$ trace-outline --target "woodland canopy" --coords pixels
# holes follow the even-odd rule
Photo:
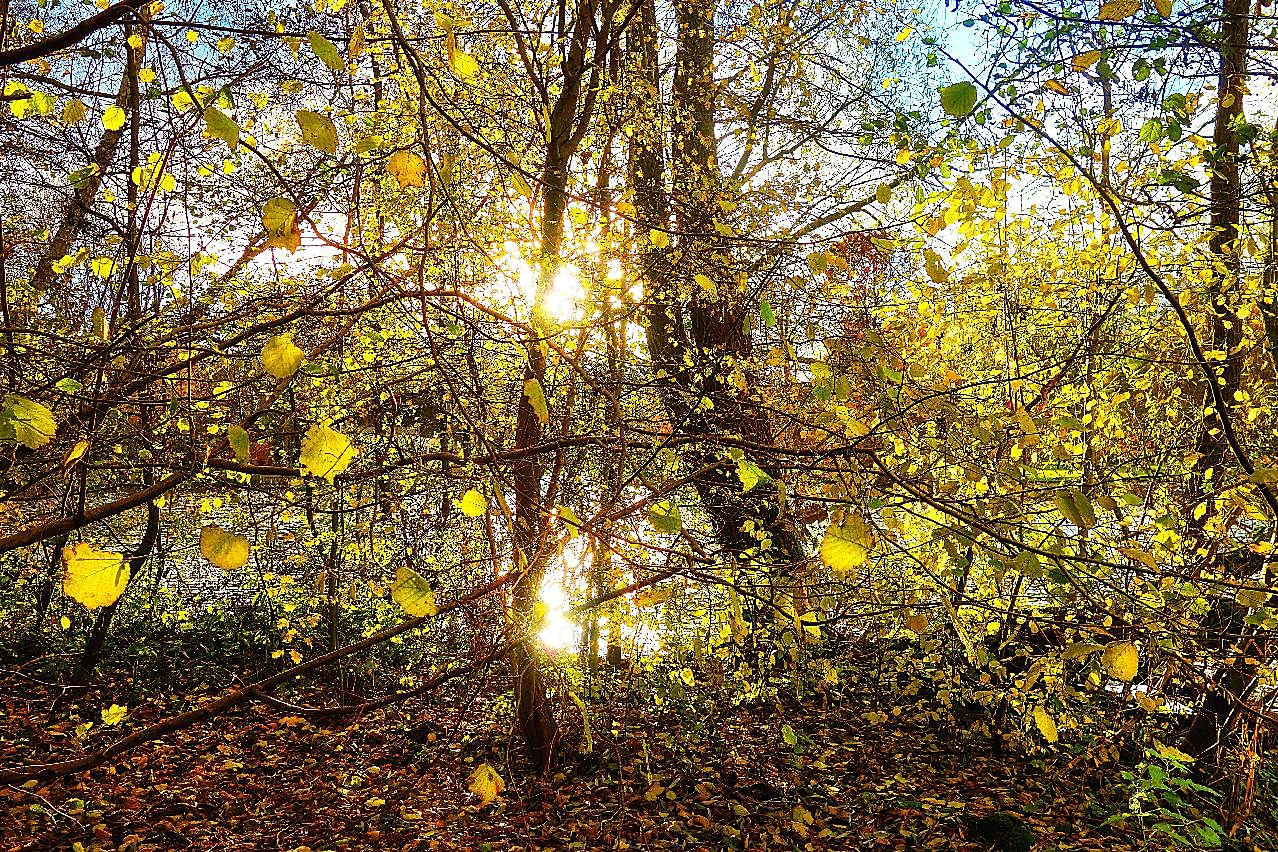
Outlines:
[[[316,0],[312,3],[0,0],[0,849],[426,849],[527,848],[1064,849],[1276,848],[1278,769],[1266,752],[1275,719],[1278,507],[1278,19],[1269,0],[1063,0],[902,4],[811,0]]]

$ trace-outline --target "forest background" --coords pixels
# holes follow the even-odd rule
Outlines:
[[[1263,747],[1273,719],[1278,317],[1278,102],[1273,89],[1275,18],[1268,2],[1140,0],[926,4],[696,0],[497,0],[479,3],[316,0],[315,4],[0,1],[0,438],[1,792],[14,848],[219,848],[386,847],[640,847],[1027,848],[1027,832],[1049,848],[1271,847],[1276,775]]]

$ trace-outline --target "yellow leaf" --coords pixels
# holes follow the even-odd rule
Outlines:
[[[104,725],[111,726],[121,723],[127,717],[127,707],[112,703],[108,708],[104,708],[101,712],[101,719]]]
[[[907,617],[904,622],[906,627],[917,634],[923,634],[927,629],[929,624],[929,620],[926,614],[920,613]]]
[[[1057,79],[1050,79],[1043,84],[1043,88],[1051,92],[1058,94],[1065,95],[1070,93],[1070,89]]]
[[[1033,719],[1039,731],[1048,743],[1056,743],[1059,738],[1057,726],[1055,722],[1052,718],[1042,706],[1037,706],[1033,712]]]
[[[1173,4],[1172,0],[1154,0],[1154,4],[1157,11],[1164,18],[1169,18],[1172,12]]]
[[[1140,10],[1140,0],[1105,0],[1101,5],[1098,16],[1099,20],[1116,21],[1126,19]]]
[[[84,542],[71,546],[63,547],[62,560],[64,571],[63,589],[66,594],[89,609],[94,609],[115,603],[123,592],[130,577],[130,567],[125,563],[123,554],[99,550]]]
[[[495,769],[489,763],[485,762],[476,767],[469,777],[468,789],[481,798],[480,807],[485,806],[494,801],[505,788],[505,783]]]
[[[548,404],[542,386],[536,378],[530,378],[524,382],[524,395],[528,400],[538,419],[543,425],[549,422]]]
[[[667,233],[653,228],[649,233],[649,239],[653,246],[659,249],[664,249],[669,247],[670,243],[669,237]]]
[[[119,131],[123,126],[126,119],[126,114],[124,110],[118,106],[112,104],[105,112],[102,118],[102,123],[105,129],[109,131]]]
[[[271,338],[262,349],[261,358],[264,367],[269,374],[278,379],[286,379],[295,374],[302,364],[304,357],[303,351],[293,343],[291,333],[286,333]]]
[[[267,246],[285,248],[295,252],[300,245],[300,231],[297,221],[297,209],[292,201],[283,197],[276,197],[268,200],[264,206],[262,214],[262,223],[268,237]]]
[[[469,489],[460,500],[455,502],[457,506],[466,516],[473,517],[478,517],[484,515],[488,509],[488,503],[484,496],[478,491],[474,489]]]
[[[1101,58],[1102,52],[1098,50],[1094,50],[1081,53],[1073,57],[1071,65],[1075,72],[1082,72],[1087,70]]]
[[[651,586],[636,593],[633,599],[635,606],[642,608],[652,607],[670,600],[673,596],[673,589]]]
[[[250,551],[248,539],[213,525],[203,527],[200,537],[200,551],[210,563],[224,570],[234,570],[242,567],[248,562]]]
[[[1268,593],[1265,589],[1249,587],[1236,590],[1236,599],[1239,605],[1253,609],[1265,606],[1268,600]]]
[[[316,424],[308,430],[301,447],[300,464],[307,474],[322,477],[331,482],[351,464],[358,452],[347,437],[327,426]]]
[[[387,163],[387,172],[397,180],[401,188],[406,188],[412,186],[423,187],[426,170],[426,164],[422,157],[413,152],[400,150],[392,154]]]
[[[72,99],[65,104],[62,113],[62,120],[68,124],[75,125],[82,121],[86,118],[87,112],[85,104],[80,99]]]
[[[427,581],[414,570],[406,565],[402,565],[397,569],[396,578],[391,590],[392,599],[411,617],[422,617],[435,615],[437,611],[434,593]]]
[[[1157,569],[1157,562],[1152,554],[1142,549],[1134,548],[1119,548],[1120,553],[1152,569]]]
[[[1101,663],[1102,669],[1113,678],[1126,682],[1131,682],[1136,676],[1139,664],[1139,652],[1137,646],[1131,642],[1117,641],[1107,645],[1102,656]]]
[[[893,193],[892,187],[886,184],[880,184],[876,190],[876,201],[881,204],[887,204],[891,201]]]
[[[318,150],[331,154],[336,154],[338,139],[336,127],[333,121],[327,116],[308,110],[300,110],[295,113],[295,118],[300,128],[303,141]]]
[[[478,63],[474,58],[458,47],[454,30],[450,27],[446,30],[445,41],[445,49],[449,66],[458,77],[467,83],[474,80],[478,73],[479,69]]]
[[[941,257],[938,253],[931,249],[924,249],[925,270],[929,278],[936,283],[946,283],[949,279],[949,271],[945,266]]]
[[[848,513],[840,523],[831,522],[824,535],[820,549],[821,560],[836,573],[844,575],[853,573],[864,563],[875,544],[874,530],[856,513]]]

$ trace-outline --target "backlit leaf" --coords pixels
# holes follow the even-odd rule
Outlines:
[[[237,149],[240,137],[240,128],[236,122],[215,107],[210,106],[205,109],[203,116],[206,124],[205,134],[209,137],[224,140],[233,154]]]
[[[246,430],[239,426],[233,426],[228,429],[228,438],[230,446],[234,453],[237,461],[242,464],[248,463],[250,459],[250,441],[249,436]]]
[[[39,402],[18,395],[6,395],[0,408],[0,441],[14,441],[30,449],[37,449],[49,443],[56,434],[57,424],[51,411]]]
[[[387,163],[387,172],[397,180],[401,188],[424,186],[426,164],[422,157],[414,152],[404,150],[400,150],[391,155]]]
[[[283,197],[276,197],[267,201],[262,211],[262,223],[268,237],[267,245],[296,251],[300,244],[300,231],[297,221],[297,209],[292,201]]]
[[[1139,652],[1137,646],[1133,643],[1125,641],[1117,641],[1107,645],[1102,656],[1101,663],[1102,669],[1113,678],[1126,682],[1131,682],[1136,676],[1139,665]]]
[[[334,71],[342,71],[345,66],[336,45],[321,34],[315,31],[309,31],[306,37],[312,52],[328,67]]]
[[[301,365],[304,359],[304,352],[292,342],[292,334],[286,333],[271,338],[264,346],[261,353],[261,360],[264,367],[269,374],[278,379],[285,379],[294,375]]]
[[[331,155],[336,153],[338,141],[337,131],[334,123],[328,116],[309,110],[299,110],[294,114],[301,131],[303,141],[316,149]]]
[[[214,525],[209,525],[202,529],[200,537],[200,549],[202,554],[210,563],[224,570],[234,570],[242,567],[249,561],[250,547],[247,539]]]
[[[838,574],[852,574],[864,563],[875,544],[875,535],[873,530],[857,513],[847,513],[841,522],[832,522],[827,528],[820,547],[820,555],[823,562]]]
[[[299,462],[305,473],[314,476],[322,477],[331,482],[346,469],[356,457],[358,451],[347,437],[325,425],[316,424],[309,429],[302,443]]]
[[[1042,706],[1037,706],[1033,712],[1033,719],[1036,726],[1039,731],[1048,743],[1056,743],[1059,739],[1058,729],[1055,721]]]
[[[437,611],[434,593],[427,581],[414,570],[406,565],[399,565],[396,574],[396,579],[391,590],[392,598],[409,617],[422,617],[435,615]]]
[[[548,423],[549,419],[548,405],[543,388],[539,381],[532,377],[524,382],[524,395],[528,400],[539,421],[543,424]]]
[[[65,546],[62,551],[62,561],[64,572],[63,589],[66,594],[90,610],[114,604],[123,592],[130,578],[130,569],[121,553],[98,550],[88,543],[81,542],[73,546]]]
[[[663,500],[651,504],[648,510],[648,521],[659,532],[670,534],[678,533],[682,528],[682,521],[678,505],[668,500]]]
[[[105,110],[102,119],[102,123],[105,129],[109,131],[119,131],[123,126],[126,119],[126,113],[122,108],[116,105],[112,105]]]
[[[456,504],[463,514],[469,517],[478,517],[484,515],[488,510],[488,504],[486,498],[478,491],[470,488]]]

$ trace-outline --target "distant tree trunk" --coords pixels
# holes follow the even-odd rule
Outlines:
[[[1224,405],[1205,421],[1198,447],[1199,456],[1190,495],[1197,501],[1208,501],[1220,483],[1231,452],[1224,434],[1225,423],[1238,421],[1232,416],[1237,392],[1242,385],[1245,355],[1243,350],[1245,323],[1239,314],[1240,238],[1242,189],[1239,165],[1238,123],[1243,117],[1250,21],[1248,0],[1222,0],[1220,20],[1218,93],[1212,147],[1209,154],[1210,252],[1217,266],[1209,288],[1213,348],[1225,352],[1218,378]],[[1204,620],[1204,645],[1220,660],[1184,740],[1185,750],[1199,760],[1201,766],[1227,772],[1225,751],[1232,732],[1241,718],[1242,701],[1256,679],[1259,647],[1254,629],[1243,624],[1231,593],[1223,591]],[[1252,558],[1230,558],[1219,553],[1198,521],[1194,523],[1192,539],[1205,565],[1214,563],[1225,576],[1240,581],[1259,568]]]
[[[541,343],[554,329],[545,309],[545,300],[562,265],[564,218],[567,210],[569,165],[591,121],[601,71],[611,37],[612,7],[601,10],[597,0],[580,0],[570,24],[561,17],[560,39],[568,39],[562,68],[563,80],[548,114],[546,154],[541,174],[542,212],[536,295],[533,301],[530,329],[524,341],[524,388],[516,413],[515,448],[531,448],[543,441],[543,422],[526,389],[534,382],[546,391],[546,354]],[[527,454],[512,464],[512,487],[515,498],[513,539],[518,577],[512,591],[512,606],[516,623],[523,630],[532,625],[549,556],[547,552],[549,506],[543,505],[542,462],[536,454]],[[525,635],[510,652],[518,726],[533,766],[544,774],[553,764],[559,731],[550,703],[535,637]]]
[[[678,0],[674,3],[678,30],[671,107],[671,189],[666,192],[655,10],[650,0],[644,0],[628,37],[631,62],[639,76],[635,97],[636,130],[631,145],[630,177],[642,240],[649,230],[669,231],[672,211],[678,239],[677,262],[672,263],[670,250],[649,245],[639,259],[648,315],[648,340],[661,398],[678,433],[700,439],[683,453],[690,467],[718,466],[696,476],[695,487],[725,550],[758,563],[783,567],[807,555],[794,526],[785,520],[776,485],[764,482],[745,494],[736,472],[713,442],[716,437],[739,437],[764,448],[775,441],[756,381],[748,323],[755,306],[746,292],[744,266],[735,256],[731,238],[722,235],[725,202],[731,201],[720,177],[714,119],[714,0]],[[760,458],[754,463],[772,475],[767,458]]]

